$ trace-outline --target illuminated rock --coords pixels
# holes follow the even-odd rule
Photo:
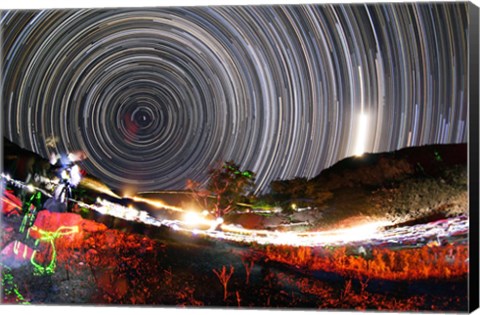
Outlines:
[[[13,215],[19,215],[21,212],[21,208],[22,204],[19,198],[18,198],[6,189],[3,193],[1,201],[1,205],[2,211],[3,214],[8,216]]]
[[[107,227],[103,224],[88,220],[83,219],[80,225],[81,229],[87,232],[93,232],[106,231],[107,229]]]
[[[38,214],[33,227],[30,231],[30,237],[37,239],[41,239],[43,234],[47,232],[54,233],[59,233],[63,236],[55,240],[56,244],[59,248],[64,247],[72,248],[79,247],[84,238],[84,232],[92,232],[103,231],[107,229],[105,225],[88,220],[83,219],[80,215],[72,213],[61,213],[51,212],[47,210],[41,210]]]
[[[33,253],[33,249],[23,243],[19,241],[13,241],[8,244],[0,253],[0,261],[2,264],[11,268],[15,268],[26,265],[30,263],[30,259]]]

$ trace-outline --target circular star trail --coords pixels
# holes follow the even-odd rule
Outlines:
[[[2,45],[4,134],[11,140],[46,157],[52,152],[83,150],[89,156],[82,166],[114,188],[134,186],[140,190],[182,189],[187,178],[206,182],[208,168],[219,161],[234,160],[243,168],[257,172],[257,192],[265,192],[271,180],[313,176],[339,160],[357,153],[387,151],[426,144],[466,142],[468,22],[467,3],[432,3],[426,4],[256,6],[123,9],[7,11],[1,17],[3,32]]]

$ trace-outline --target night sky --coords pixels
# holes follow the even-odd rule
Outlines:
[[[243,168],[257,172],[257,192],[264,192],[272,180],[315,176],[325,168],[346,157],[367,152],[380,152],[433,143],[458,143],[467,141],[468,20],[467,3],[395,4],[214,7],[41,11],[5,11],[2,16],[3,36],[2,43],[4,135],[20,145],[47,157],[50,152],[84,150],[89,158],[81,166],[115,189],[134,184],[140,190],[183,189],[187,178],[206,182],[208,168],[219,161],[234,160]]]

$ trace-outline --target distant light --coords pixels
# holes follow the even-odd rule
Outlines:
[[[220,217],[216,219],[216,223],[219,224],[223,224],[224,223],[224,219]]]
[[[359,123],[357,131],[357,135],[356,144],[354,152],[355,157],[356,156],[361,156],[364,154],[367,140],[367,131],[368,117],[365,113],[361,113],[359,117]]]
[[[297,209],[297,206],[294,202],[291,206],[292,209],[295,210]]]
[[[209,215],[209,211],[207,210],[203,210],[202,213],[203,216],[205,216]]]
[[[27,188],[30,192],[34,192],[35,191],[35,187],[32,185],[28,185]]]
[[[184,223],[188,225],[197,225],[203,222],[203,220],[199,215],[198,213],[194,212],[187,212],[184,216]]]

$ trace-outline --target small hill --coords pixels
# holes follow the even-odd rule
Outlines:
[[[340,188],[355,187],[375,187],[382,186],[391,181],[399,181],[414,176],[426,176],[439,177],[446,169],[461,165],[466,166],[468,153],[467,144],[449,144],[445,145],[429,145],[418,147],[411,147],[392,152],[376,153],[367,153],[359,157],[350,157],[342,160],[322,172],[310,180],[320,186],[326,187],[330,190],[335,190]]]
[[[303,228],[314,229],[325,227],[340,226],[354,218],[361,220],[375,220],[379,218],[387,218],[395,222],[414,221],[424,218],[439,218],[468,213],[467,180],[468,176],[467,161],[468,152],[466,144],[450,144],[446,145],[429,145],[418,147],[411,147],[392,152],[376,153],[369,153],[362,156],[345,158],[322,172],[312,179],[300,178],[272,182],[272,192],[264,198],[284,208],[282,227],[287,224],[301,226],[300,222],[306,222]],[[299,212],[294,211],[293,207],[311,210]]]
[[[324,205],[328,208],[325,222],[335,222],[342,218],[360,215],[386,217],[395,223],[406,222],[417,222],[422,220],[439,219],[468,213],[468,195],[467,183],[468,175],[467,162],[468,150],[466,144],[447,144],[405,148],[397,151],[374,154],[367,154],[361,157],[351,157],[343,160],[321,173],[311,181],[313,186],[320,190],[328,190],[335,196]]]

